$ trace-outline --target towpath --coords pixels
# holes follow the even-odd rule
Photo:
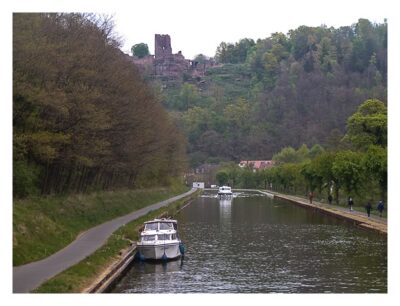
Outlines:
[[[113,232],[125,224],[145,215],[149,212],[160,208],[194,193],[198,189],[194,188],[187,192],[169,199],[156,203],[128,214],[114,219],[94,227],[79,235],[77,239],[63,249],[52,255],[42,260],[19,266],[13,268],[13,293],[26,293],[32,291],[45,281],[79,262],[94,252],[103,245]]]
[[[243,191],[247,191],[258,192],[289,201],[297,205],[302,206],[306,208],[313,209],[322,213],[330,215],[353,223],[363,228],[373,230],[379,232],[383,234],[387,234],[387,219],[372,215],[369,218],[364,210],[364,212],[357,211],[355,210],[351,211],[346,207],[319,202],[314,200],[312,204],[308,202],[310,200],[297,196],[287,195],[272,191],[267,190],[249,189],[231,189],[237,192]],[[207,188],[204,190],[219,190],[214,188]]]
[[[371,215],[369,218],[365,212],[355,211],[356,210],[351,211],[345,207],[323,203],[317,201],[313,201],[313,204],[309,203],[309,200],[296,196],[286,195],[274,192],[266,192],[273,194],[277,198],[284,199],[292,202],[298,205],[319,211],[322,213],[328,214],[336,217],[342,219],[352,222],[359,226],[363,228],[374,230],[383,234],[387,234],[387,219],[376,216]]]

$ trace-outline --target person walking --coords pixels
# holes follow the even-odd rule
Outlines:
[[[368,217],[370,217],[370,213],[372,209],[371,201],[368,201],[366,206],[365,206],[367,213]]]
[[[311,205],[312,203],[313,197],[314,195],[312,191],[310,191],[309,194],[309,199]]]
[[[379,212],[381,218],[382,216],[382,214],[384,209],[384,205],[382,200],[380,200],[378,204],[377,209]]]
[[[353,208],[352,208],[354,204],[353,200],[351,196],[348,197],[348,202],[349,210],[352,211],[353,211]]]
[[[331,194],[328,195],[328,200],[329,204],[333,204],[332,203],[333,198]]]

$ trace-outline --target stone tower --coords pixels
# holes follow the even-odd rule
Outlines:
[[[172,55],[171,40],[169,35],[167,35],[155,34],[155,59],[157,59],[169,57]]]

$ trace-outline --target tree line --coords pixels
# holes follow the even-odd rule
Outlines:
[[[24,14],[16,13],[13,17],[13,176],[14,196],[21,197],[39,193],[43,194],[73,192],[83,192],[95,189],[108,189],[120,187],[138,187],[151,184],[165,184],[172,178],[180,175],[185,165],[185,139],[163,108],[152,88],[143,81],[136,68],[125,54],[120,51],[120,43],[113,30],[113,21],[109,18],[91,14]]]
[[[276,166],[256,172],[249,168],[241,169],[236,165],[231,163],[224,166],[215,176],[219,184],[229,184],[234,187],[271,189],[280,192],[305,195],[310,191],[325,199],[331,194],[336,203],[350,195],[362,201],[375,200],[381,199],[385,201],[387,197],[387,109],[383,102],[373,99],[364,102],[353,115],[347,119],[347,132],[335,148],[325,149],[319,145],[315,145],[310,149],[304,144],[296,150],[292,147],[286,147],[273,156]]]
[[[366,19],[361,19],[353,25],[336,28],[323,26],[317,27],[302,26],[287,33],[274,33],[269,37],[255,41],[248,39],[243,39],[236,43],[222,43],[218,46],[215,58],[219,65],[209,69],[203,79],[198,82],[186,82],[179,86],[164,89],[162,100],[184,131],[188,139],[188,152],[193,166],[206,162],[222,162],[231,160],[258,159],[269,159],[282,148],[287,146],[298,147],[304,144],[311,146],[317,143],[327,148],[334,147],[336,142],[344,136],[346,127],[346,120],[362,102],[368,99],[378,99],[386,103],[387,99],[387,23],[375,24]]]

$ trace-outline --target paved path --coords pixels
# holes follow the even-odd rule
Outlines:
[[[19,266],[13,268],[13,293],[26,293],[31,291],[47,280],[68,268],[78,263],[102,246],[113,232],[123,225],[142,216],[146,215],[150,211],[158,209],[193,193],[196,189],[194,188],[185,193],[143,208],[131,213],[104,223],[90,229],[82,234],[74,241],[63,249],[52,255],[42,260]]]

